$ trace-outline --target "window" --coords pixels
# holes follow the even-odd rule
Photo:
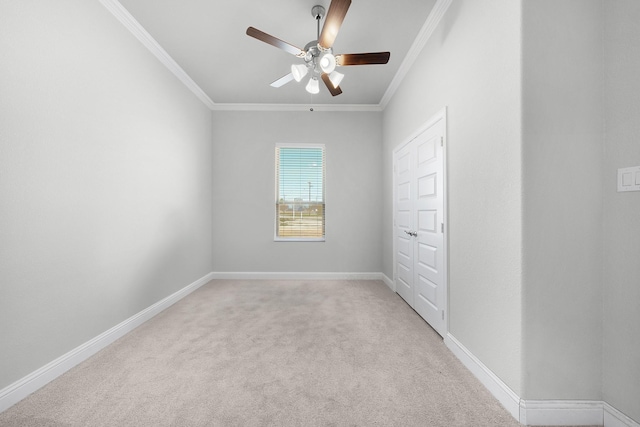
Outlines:
[[[306,145],[277,145],[275,158],[276,182],[276,209],[275,240],[284,240],[325,241],[325,150],[324,145]]]

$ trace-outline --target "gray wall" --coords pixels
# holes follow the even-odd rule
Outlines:
[[[211,271],[211,112],[151,55],[107,10],[96,1],[68,0],[53,2],[27,2],[9,0],[0,3],[0,243],[0,389],[21,378],[203,276]]]
[[[640,83],[636,75],[640,65],[640,4],[635,0],[495,1],[455,0],[384,113],[218,112],[211,113],[98,3],[75,0],[34,4],[11,0],[0,3],[0,338],[0,385],[1,389],[211,271],[270,272],[378,272],[392,277],[392,150],[441,108],[448,106],[447,150],[448,154],[450,273],[450,333],[524,399],[600,399],[640,421],[640,334],[640,262],[639,193],[616,193],[616,168],[640,165]],[[273,243],[274,145],[278,142],[310,142],[327,144],[327,241],[323,243]],[[331,130],[324,141],[319,128]]]
[[[601,399],[602,291],[602,160],[603,128],[602,49],[603,45],[602,4],[601,0],[536,0],[523,2],[523,233],[524,249],[523,326],[524,384],[522,397],[526,399]]]
[[[213,256],[214,270],[218,272],[379,272],[381,256],[381,191],[381,112],[250,112],[214,111],[213,116],[213,196],[216,207],[213,213]],[[326,145],[326,242],[274,242],[275,200],[275,143],[322,143]]]
[[[448,107],[447,141],[449,216],[449,332],[517,393],[521,392],[521,136],[520,26],[521,8],[520,1],[454,1],[384,113],[383,182],[383,272],[391,278],[393,273],[392,208],[392,151],[415,130],[443,107]]]
[[[604,282],[603,295],[604,299],[603,392],[604,400],[640,423],[640,331],[640,261],[640,193],[616,193],[616,176],[618,168],[640,165],[640,58],[640,4],[637,0],[604,1],[605,34],[606,140],[604,154],[604,221],[603,226]]]

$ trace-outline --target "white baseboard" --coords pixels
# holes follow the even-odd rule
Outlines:
[[[537,401],[531,400],[521,400],[521,409],[520,422],[525,425],[548,426],[590,426],[594,425],[608,427],[640,427],[640,424],[605,402],[600,401],[552,400]]]
[[[284,279],[305,280],[381,280],[395,292],[394,282],[382,273],[234,273],[212,272],[135,315],[12,384],[0,390],[0,413],[7,409],[134,329],[213,279],[265,279],[280,280]],[[517,421],[525,425],[552,425],[556,426],[569,425],[603,425],[607,427],[640,427],[640,424],[605,402],[597,401],[585,401],[523,400],[514,392],[452,335],[448,333],[443,341],[454,354],[480,381]]]
[[[380,273],[381,277],[382,277],[381,280],[394,292],[396,292],[396,283],[383,273]]]
[[[604,427],[640,427],[640,424],[607,403],[605,401],[603,405],[604,413]]]
[[[371,273],[317,272],[213,272],[213,279],[236,280],[384,280],[381,273]]]
[[[596,426],[615,427],[640,427],[638,423],[605,402],[599,401],[557,400],[523,400],[466,348],[449,333],[443,341],[454,354],[474,375],[517,421],[524,425],[549,426]]]
[[[463,345],[450,334],[448,333],[444,339],[445,344],[454,354],[490,392],[516,420],[520,421],[520,397],[512,390],[478,359]]]
[[[600,426],[604,425],[603,410],[603,401],[554,400],[521,400],[520,405],[520,423],[527,425],[546,426],[591,426],[595,425]]]
[[[2,412],[85,360],[164,310],[214,278],[210,273],[182,289],[147,308],[110,329],[67,353],[12,384],[0,390],[0,412]]]

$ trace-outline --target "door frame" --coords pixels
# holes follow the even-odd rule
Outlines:
[[[392,244],[393,256],[393,281],[394,289],[397,289],[396,238],[395,239],[396,217],[396,183],[395,160],[398,152],[432,126],[442,120],[444,142],[443,147],[443,199],[444,210],[443,214],[444,224],[443,249],[444,281],[443,285],[444,289],[443,294],[444,298],[443,305],[445,313],[444,318],[444,337],[449,331],[449,226],[448,203],[448,158],[447,154],[448,150],[447,125],[447,107],[445,106],[420,126],[392,150],[392,159],[391,157],[393,179],[392,180],[392,232],[393,240]]]

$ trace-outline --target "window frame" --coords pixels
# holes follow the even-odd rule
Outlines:
[[[273,224],[274,226],[274,242],[326,242],[326,162],[326,148],[325,144],[311,143],[276,143],[274,151],[274,178],[275,186],[274,190],[275,200],[275,207]],[[280,165],[276,163],[278,156],[278,151],[282,148],[296,148],[321,149],[323,162],[322,167],[322,181],[323,229],[323,233],[322,237],[284,237],[278,236],[279,206],[279,189]]]

